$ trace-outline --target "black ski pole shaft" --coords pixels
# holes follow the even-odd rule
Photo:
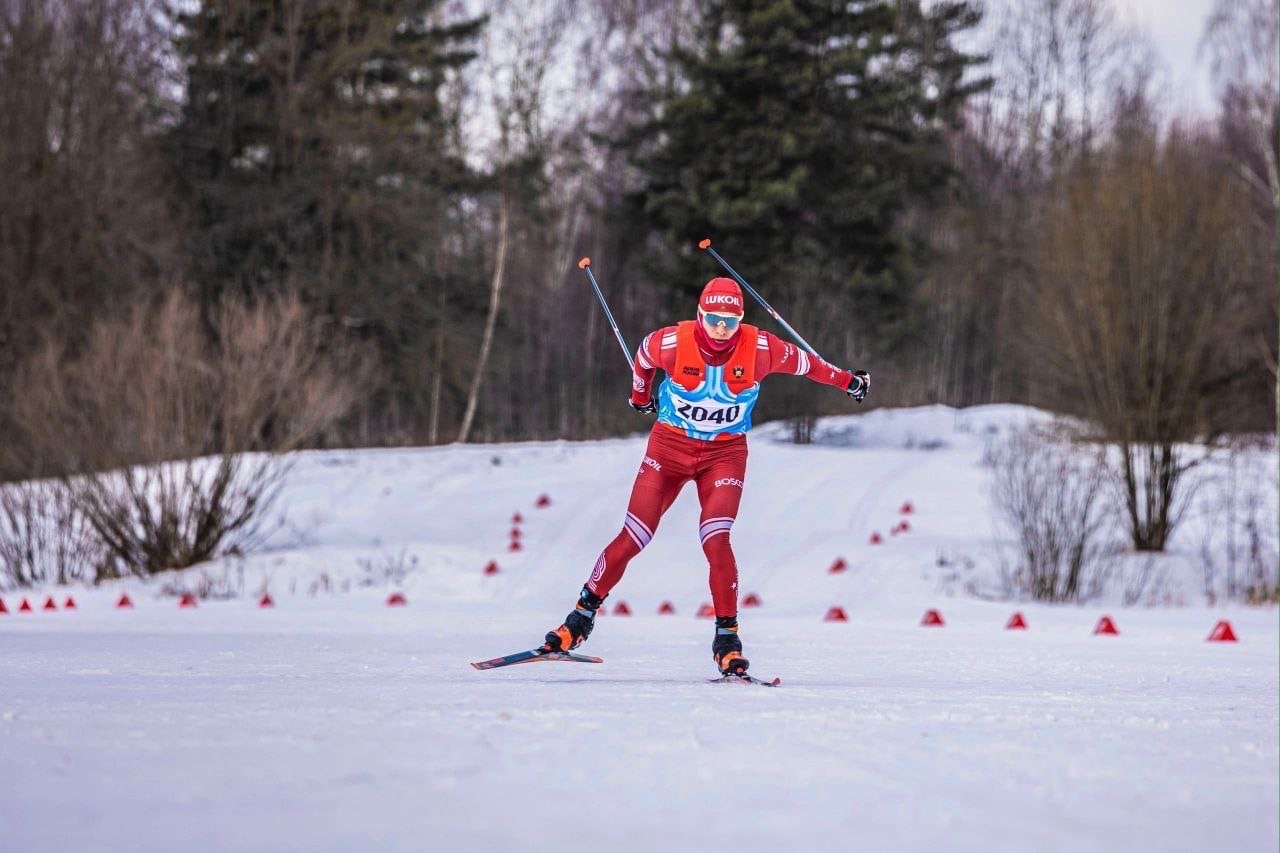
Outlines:
[[[812,346],[789,325],[775,309],[712,247],[710,238],[706,238],[699,242],[698,247],[707,251],[733,276],[736,281],[748,291],[775,320],[780,323],[793,338],[799,344],[811,354],[818,358],[822,358]]]
[[[627,346],[591,269],[589,257],[583,257],[578,264],[579,268],[585,271],[598,299],[603,308],[609,323],[630,366],[634,372],[634,362],[632,354]]]

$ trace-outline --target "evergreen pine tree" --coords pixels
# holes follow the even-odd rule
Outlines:
[[[821,352],[837,360],[850,356],[855,333],[859,356],[891,351],[912,328],[915,250],[902,235],[898,221],[908,204],[932,198],[950,179],[941,131],[957,121],[964,99],[985,83],[966,80],[966,69],[979,60],[954,46],[954,36],[978,23],[979,14],[969,2],[935,3],[926,12],[917,0],[849,3],[842,0],[705,0],[696,43],[674,51],[678,85],[652,94],[654,119],[626,139],[644,182],[634,201],[672,250],[662,274],[683,296],[683,305],[718,268],[693,246],[700,237],[711,236],[718,248]]]
[[[469,45],[485,22],[478,18],[445,27],[434,22],[439,0],[202,0],[197,7],[178,15],[178,50],[187,70],[187,96],[181,120],[173,133],[175,157],[197,225],[192,254],[204,304],[209,307],[229,287],[249,295],[291,289],[344,326],[376,340],[391,371],[389,389],[430,387],[424,374],[446,290],[455,287],[445,254],[458,195],[473,179],[450,142],[452,121],[439,92],[447,74],[475,57]]]

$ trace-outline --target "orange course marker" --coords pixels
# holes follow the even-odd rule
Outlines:
[[[579,269],[584,269],[591,264],[591,260],[589,257],[582,257],[578,263]]]

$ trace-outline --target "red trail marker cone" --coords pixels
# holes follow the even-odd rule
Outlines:
[[[1108,616],[1104,615],[1097,624],[1093,632],[1094,635],[1102,635],[1113,636],[1120,635],[1112,619]]]
[[[490,560],[485,566],[482,573],[486,576],[492,576],[499,573],[499,566],[495,560]]]
[[[134,606],[127,593],[122,593],[116,604],[116,609],[132,609]]]
[[[538,498],[535,504],[537,508],[548,508],[551,504],[551,498],[546,494],[541,494]]]
[[[42,608],[45,611],[57,611],[58,609],[57,605],[52,596],[48,596]]]
[[[905,533],[910,532],[911,528],[909,522],[904,519],[899,523],[898,528],[901,533]]]
[[[669,601],[664,601],[659,607],[657,611],[659,615],[674,615],[676,611],[673,604]]]
[[[713,606],[708,603],[703,603],[700,607],[696,614],[696,618],[715,618],[715,612]]]
[[[877,531],[872,533],[869,539],[869,544],[874,545],[880,545],[883,541],[881,534]]]
[[[183,593],[179,602],[179,608],[197,608],[197,601],[195,596],[190,593]]]
[[[510,534],[512,540],[514,541],[520,539],[521,535],[522,535],[521,530],[517,527],[513,527]]]
[[[1021,612],[1015,612],[1010,618],[1005,626],[1005,630],[1026,630],[1028,626]]]
[[[274,608],[274,602],[269,593],[264,593],[258,604],[259,608]]]
[[[27,599],[24,597],[21,602],[19,609],[18,607],[19,612],[33,612],[33,609]]]
[[[68,596],[63,606],[64,610],[77,610],[78,608],[72,596]]]
[[[625,601],[619,601],[612,613],[617,616],[628,616],[632,615],[631,608],[627,605]]]
[[[1238,639],[1229,621],[1225,620],[1220,620],[1216,625],[1206,640],[1210,642],[1238,642]]]
[[[387,606],[407,606],[407,599],[400,591],[390,594],[386,602]]]
[[[750,593],[743,599],[742,604],[743,607],[758,607],[762,605],[762,601],[759,595],[755,593]]]
[[[523,518],[519,512],[515,512],[512,517],[512,523],[517,525],[523,522]]]
[[[3,598],[0,598],[0,614],[8,614],[9,612],[4,602]]]
[[[912,504],[910,501],[906,501],[901,507],[899,513],[905,515],[913,513],[914,509]]]
[[[510,544],[508,549],[510,553],[514,553],[522,551],[522,547],[521,543],[517,540],[513,539]]]
[[[829,574],[834,574],[844,572],[848,566],[846,562],[843,558],[837,558],[831,565],[828,570]]]
[[[848,618],[844,609],[840,606],[831,606],[825,614],[823,622],[847,622]]]
[[[921,620],[921,625],[926,627],[930,626],[943,627],[945,623],[939,611],[935,609],[928,609]]]

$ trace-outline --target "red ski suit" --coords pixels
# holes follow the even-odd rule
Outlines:
[[[659,421],[654,425],[638,475],[635,480],[622,530],[602,551],[586,586],[603,598],[620,580],[629,562],[651,541],[659,522],[688,480],[696,481],[701,508],[700,531],[701,544],[709,562],[709,581],[716,616],[737,616],[737,566],[730,542],[730,531],[737,514],[744,484],[748,448],[745,434],[722,435],[713,440],[691,438],[674,426]],[[755,381],[759,381],[772,372],[798,375],[844,390],[850,385],[852,373],[835,367],[766,331],[756,330]],[[636,354],[631,400],[639,406],[649,402],[654,392],[654,379],[658,367],[671,376],[676,366],[677,326],[672,325],[647,335]],[[696,338],[699,354],[708,366],[724,365],[732,357],[738,336],[720,345],[703,332],[698,323]]]

